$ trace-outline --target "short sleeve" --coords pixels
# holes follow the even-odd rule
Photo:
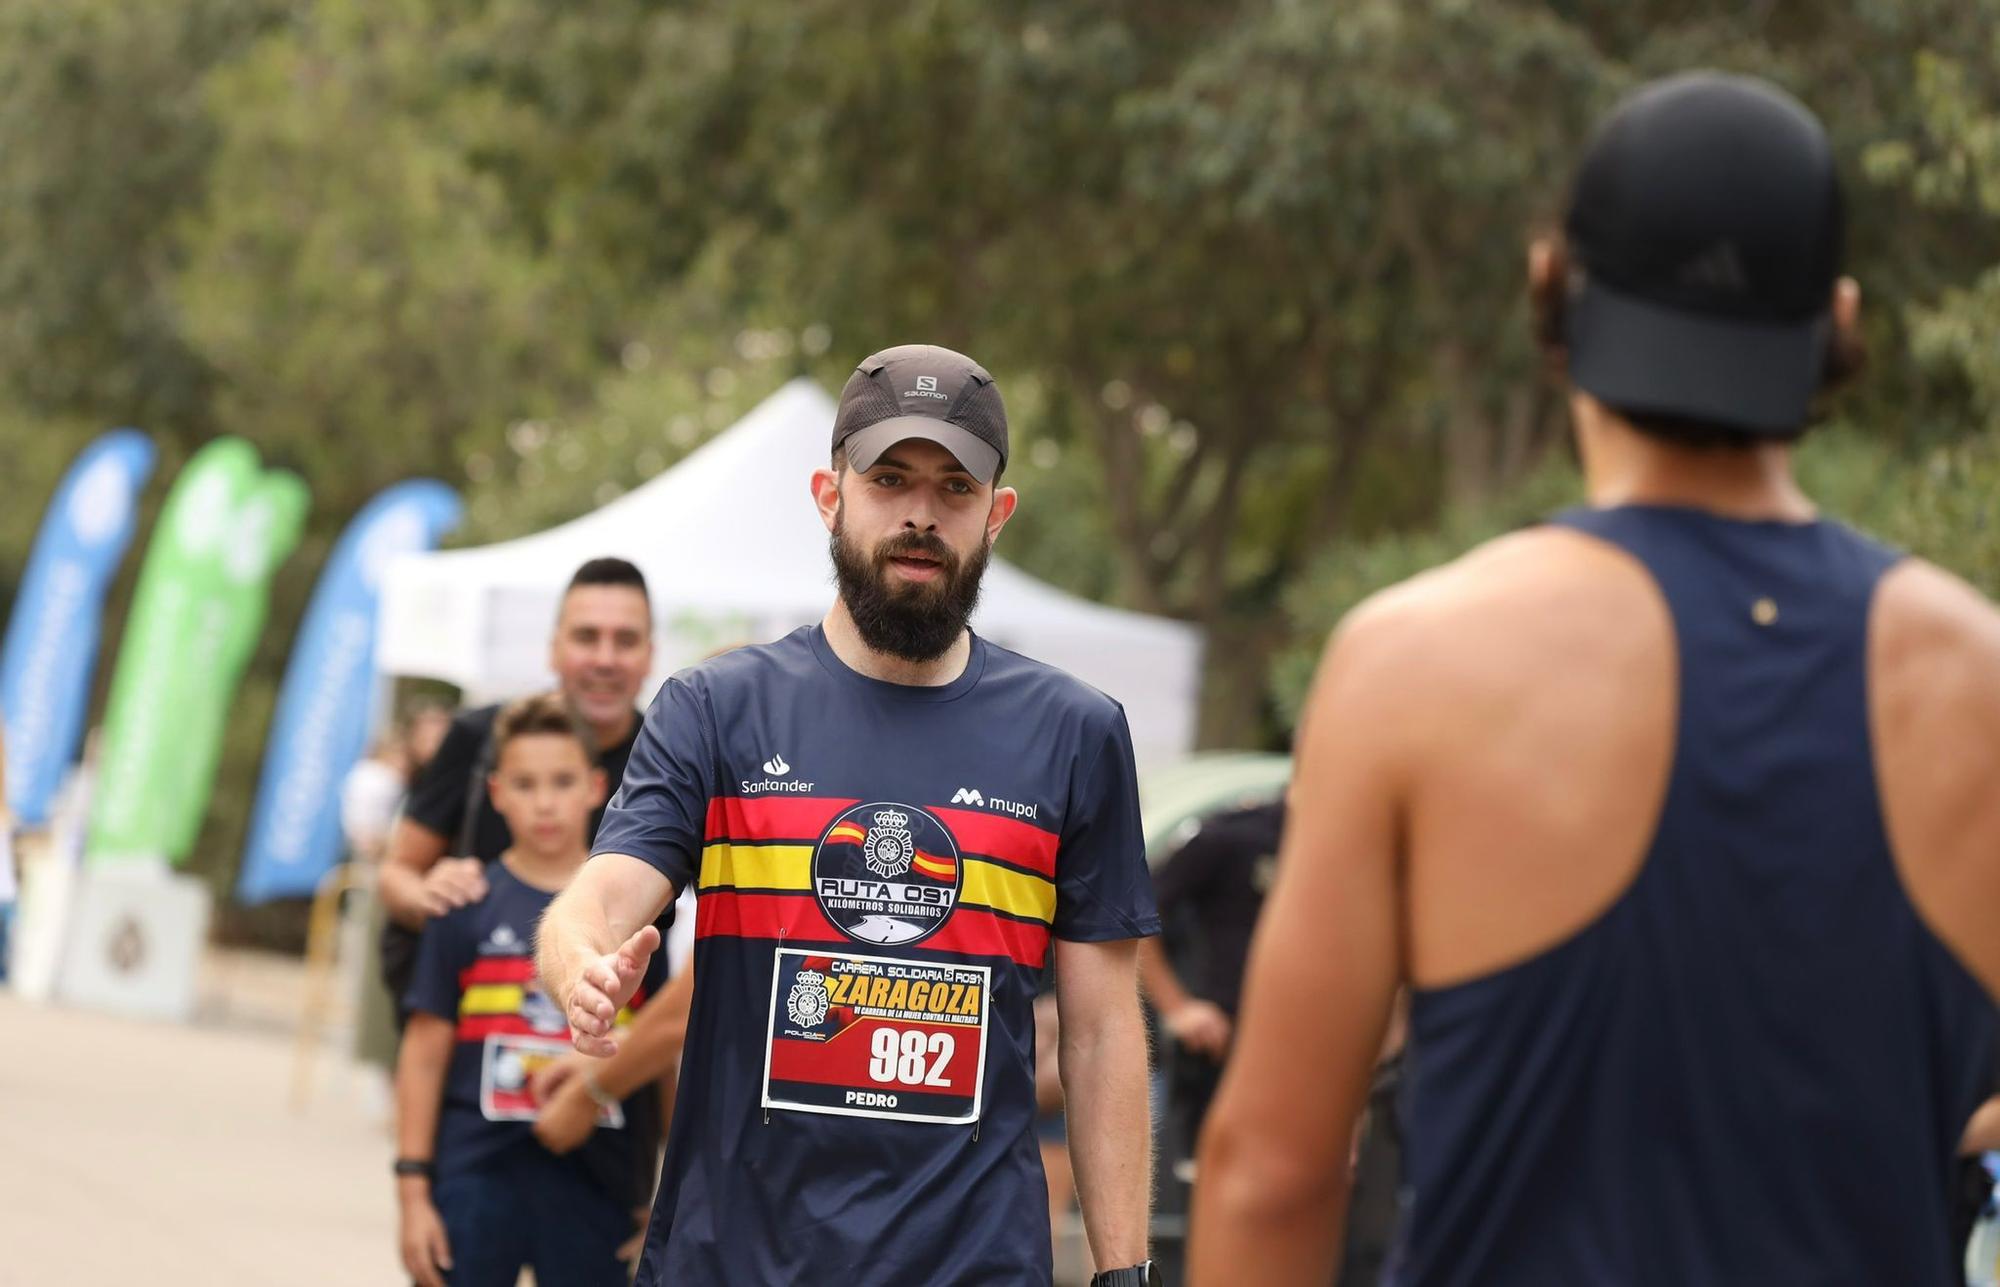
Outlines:
[[[1152,885],[1145,859],[1134,759],[1128,726],[1121,707],[1090,735],[1073,789],[1057,857],[1057,906],[1053,929],[1057,938],[1073,941],[1103,941],[1150,936],[1160,932]]]
[[[475,936],[469,933],[471,918],[480,904],[476,903],[428,921],[420,935],[410,986],[404,997],[404,1007],[412,1013],[423,1012],[456,1021],[461,997],[460,974],[475,957]]]
[[[713,795],[713,764],[707,718],[699,694],[678,675],[664,683],[648,711],[629,758],[621,784],[607,806],[593,845],[593,854],[622,853],[641,859],[667,876],[677,891],[687,887],[695,873],[704,836],[709,803]]]
[[[457,839],[470,793],[471,777],[491,727],[477,717],[477,712],[465,712],[454,718],[436,752],[413,781],[404,809],[404,816],[452,842]]]

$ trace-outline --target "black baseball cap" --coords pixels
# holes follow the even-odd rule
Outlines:
[[[980,484],[989,484],[1007,461],[1008,433],[1004,405],[991,375],[969,357],[941,346],[914,344],[883,349],[861,362],[841,392],[832,438],[833,449],[845,448],[850,466],[865,471],[894,443],[914,438],[932,441],[946,448]]]
[[[1803,427],[1823,373],[1831,329],[1830,302],[1842,261],[1843,201],[1830,143],[1817,117],[1797,100],[1763,80],[1698,71],[1654,82],[1629,95],[1598,130],[1575,179],[1564,231],[1573,271],[1564,313],[1570,378],[1602,402],[1628,414],[1669,415],[1762,434],[1789,435]]]

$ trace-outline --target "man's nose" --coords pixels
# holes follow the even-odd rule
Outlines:
[[[911,488],[910,508],[906,513],[903,523],[903,529],[934,533],[938,525],[935,504],[929,495],[916,488]]]

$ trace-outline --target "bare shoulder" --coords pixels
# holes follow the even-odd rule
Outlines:
[[[1947,747],[1954,764],[1980,772],[2000,772],[2000,651],[2000,610],[1964,580],[1920,559],[1907,559],[1888,572],[1878,586],[1870,624],[1870,690],[1879,754],[1889,757],[1884,767],[1893,771],[1897,754],[1905,749],[1926,762],[1944,756]]]
[[[1446,734],[1483,709],[1533,702],[1555,685],[1573,686],[1579,668],[1616,676],[1628,673],[1636,655],[1659,648],[1669,635],[1665,605],[1642,565],[1614,546],[1565,528],[1537,527],[1496,538],[1439,567],[1379,592],[1350,612],[1330,639],[1321,662],[1311,710],[1337,709],[1344,720],[1366,719],[1379,742],[1393,729],[1420,740],[1431,730]]]
[[[2000,795],[1992,787],[2000,775],[2000,612],[1970,585],[1932,565],[1910,559],[1890,571],[1879,584],[1870,627],[1870,711],[1879,788],[1897,870],[1921,916],[1996,995],[2000,995],[2000,936],[1994,933],[2000,893]]]
[[[1887,572],[1879,586],[1873,616],[1874,648],[1878,665],[1922,667],[1930,672],[1925,688],[1934,694],[1946,689],[1961,697],[1979,697],[2000,704],[2000,687],[1995,670],[2000,667],[2000,610],[1975,588],[1953,574],[1920,559],[1908,559]]]
[[[1484,543],[1459,558],[1375,594],[1349,613],[1330,641],[1323,666],[1359,669],[1376,678],[1424,676],[1426,688],[1486,675],[1547,672],[1557,660],[1596,640],[1630,634],[1617,624],[1665,610],[1648,575],[1638,562],[1613,546],[1569,529],[1537,526]]]

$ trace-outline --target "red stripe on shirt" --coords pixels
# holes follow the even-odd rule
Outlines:
[[[705,840],[729,839],[741,841],[784,840],[815,843],[837,815],[861,801],[853,799],[787,796],[748,797],[732,796],[710,799],[705,828]]]
[[[950,829],[961,851],[996,858],[1033,872],[1051,880],[1055,878],[1059,836],[1020,820],[971,810],[935,807],[932,812]]]
[[[513,1035],[539,1037],[547,1037],[552,1034],[542,1033],[524,1018],[517,1014],[463,1016],[457,1023],[456,1036],[459,1041],[478,1041],[494,1035]]]
[[[498,956],[479,959],[460,971],[458,980],[461,991],[474,984],[527,984],[535,979],[536,971],[533,959],[527,956]]]
[[[896,952],[897,945],[880,945],[849,939],[828,919],[811,894],[751,894],[721,888],[703,893],[697,901],[697,938],[788,939],[846,944],[851,951],[867,954]],[[1044,963],[1049,939],[1048,926],[1016,921],[968,906],[955,908],[942,928],[909,947],[971,955],[1007,957],[1030,968],[1040,969]]]

